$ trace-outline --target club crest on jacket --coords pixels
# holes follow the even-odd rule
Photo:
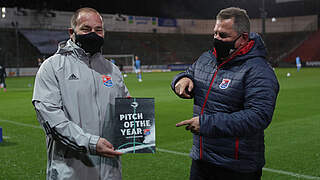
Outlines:
[[[109,87],[113,86],[113,83],[111,77],[106,75],[102,75],[103,84],[108,87]]]
[[[228,88],[229,85],[231,81],[230,79],[223,79],[220,85],[219,86],[220,89],[224,89]]]

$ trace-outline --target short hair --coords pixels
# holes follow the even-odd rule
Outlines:
[[[228,7],[230,8],[223,9],[219,12],[216,18],[217,20],[234,19],[233,29],[239,34],[241,34],[245,32],[248,33],[250,33],[250,20],[248,15],[247,14],[246,10],[236,7]]]
[[[85,8],[81,8],[75,11],[76,12],[72,15],[70,23],[72,29],[75,29],[77,25],[77,20],[79,16],[80,13],[83,12],[89,12],[98,13],[96,14],[100,15],[102,22],[103,24],[103,20],[102,17],[98,11],[92,8],[86,7]]]

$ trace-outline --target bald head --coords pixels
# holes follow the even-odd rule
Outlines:
[[[71,18],[70,24],[72,29],[75,29],[79,22],[78,23],[79,17],[82,15],[80,14],[87,13],[93,13],[98,15],[99,16],[100,16],[102,23],[103,26],[103,21],[102,17],[97,10],[94,10],[96,9],[85,7],[87,8],[81,8],[76,11]]]

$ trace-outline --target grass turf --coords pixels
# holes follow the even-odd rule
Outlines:
[[[319,93],[320,85],[320,69],[314,68],[305,68],[298,72],[293,68],[276,69],[277,76],[280,83],[280,89],[273,121],[265,132],[266,156],[266,168],[263,172],[263,180],[271,180],[320,179],[320,140],[319,136],[320,122],[320,97]],[[147,180],[151,179],[164,180],[168,179],[181,180],[188,179],[191,160],[187,155],[192,144],[191,135],[182,128],[176,128],[175,123],[192,117],[192,100],[184,100],[177,97],[171,92],[170,83],[176,72],[166,73],[143,73],[143,82],[139,83],[134,74],[129,74],[125,80],[132,97],[155,97],[157,145],[159,149],[185,153],[181,155],[159,151],[155,154],[127,154],[122,156],[123,180]],[[46,163],[46,151],[44,134],[35,117],[35,113],[31,104],[33,77],[21,77],[19,78],[7,78],[7,93],[0,91],[0,125],[3,129],[4,140],[0,145],[0,179],[45,179]],[[270,172],[270,170],[279,170],[282,172]],[[288,72],[292,73],[290,77],[285,76]]]

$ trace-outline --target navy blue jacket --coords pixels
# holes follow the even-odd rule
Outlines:
[[[265,163],[264,150],[265,152],[264,139],[264,131],[271,122],[279,89],[279,85],[277,79],[273,70],[265,60],[266,54],[266,50],[263,42],[260,36],[255,33],[250,33],[249,41],[248,45],[243,48],[234,56],[229,59],[222,62],[217,62],[215,54],[215,51],[209,51],[202,54],[197,61],[184,72],[177,75],[173,80],[171,85],[173,90],[175,85],[179,79],[186,77],[190,78],[194,84],[193,95],[194,97],[193,116],[200,116],[200,131],[199,135],[193,134],[193,146],[190,155],[195,161],[201,159],[221,167],[227,168],[239,172],[254,172],[263,167]]]

